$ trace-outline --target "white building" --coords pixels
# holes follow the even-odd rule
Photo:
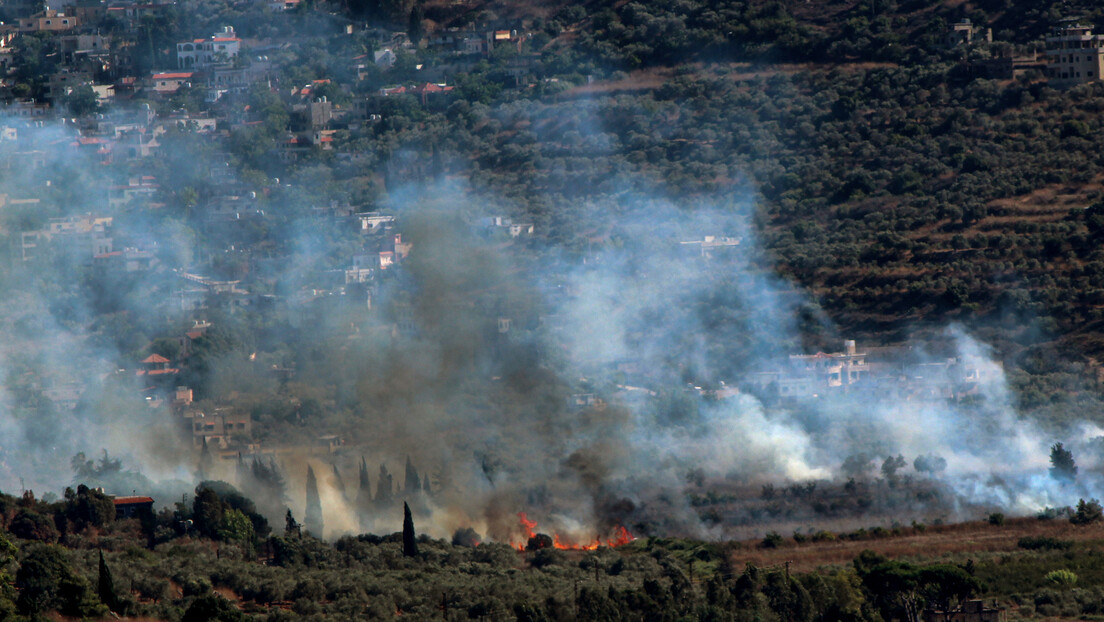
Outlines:
[[[189,42],[177,43],[178,69],[201,69],[215,65],[229,63],[238,56],[241,48],[241,40],[237,37],[233,27],[225,26],[222,31],[214,34],[209,39],[195,39]]]

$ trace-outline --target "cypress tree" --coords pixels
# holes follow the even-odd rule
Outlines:
[[[404,493],[408,496],[416,495],[421,489],[421,481],[418,473],[413,465],[409,455],[406,460],[404,483]]]
[[[430,479],[427,473],[424,477],[422,488],[423,493],[428,496],[430,492]]]
[[[285,537],[289,538],[294,537],[301,537],[301,529],[299,523],[294,518],[291,509],[288,507],[285,517]]]
[[[236,476],[238,488],[243,491],[248,491],[251,487],[251,469],[245,462],[242,453],[238,451],[238,458],[236,468]]]
[[[347,500],[345,485],[335,462],[332,467],[334,478],[334,485],[336,489],[340,494],[342,498]]]
[[[415,532],[411,512],[409,507],[404,500],[404,515],[402,536],[403,538],[403,555],[406,557],[414,557],[418,555]]]
[[[209,448],[206,437],[203,436],[201,453],[197,471],[197,476],[200,481],[207,480],[214,462],[214,460]]]
[[[360,518],[361,530],[367,530],[369,522],[367,517],[372,511],[373,500],[370,479],[366,459],[362,457],[359,473],[359,486],[357,499],[358,511]]]
[[[379,482],[377,488],[377,493],[375,499],[375,503],[377,507],[385,507],[390,505],[392,500],[393,486],[393,481],[392,477],[387,470],[385,464],[380,464]]]
[[[120,609],[119,604],[119,600],[116,592],[111,573],[106,563],[102,550],[99,550],[99,569],[97,587],[98,596],[103,603],[113,612],[118,613]]]
[[[321,503],[315,474],[312,467],[308,465],[306,488],[306,507],[304,524],[308,532],[317,537],[322,538],[324,529]]]

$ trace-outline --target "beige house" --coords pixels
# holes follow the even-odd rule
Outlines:
[[[236,413],[227,409],[217,409],[212,413],[206,413],[199,411],[184,414],[192,430],[193,443],[196,448],[201,447],[205,440],[209,446],[224,449],[232,444],[248,441],[252,433],[252,421],[249,413]]]
[[[79,22],[76,16],[72,16],[53,10],[48,10],[26,18],[17,19],[16,29],[21,33],[36,32],[53,32],[70,30],[76,28]]]
[[[1099,80],[1104,76],[1104,35],[1093,35],[1091,26],[1074,25],[1063,29],[1054,35],[1046,39],[1046,52],[1049,62],[1047,76],[1051,82],[1062,84],[1072,84],[1089,82]]]

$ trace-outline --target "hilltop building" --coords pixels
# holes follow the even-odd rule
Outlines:
[[[1046,39],[1046,53],[1049,60],[1047,75],[1051,82],[1068,85],[1101,80],[1104,75],[1104,35],[1093,35],[1092,26],[1082,25],[1072,25],[1061,30]]]

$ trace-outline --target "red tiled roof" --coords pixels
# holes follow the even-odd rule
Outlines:
[[[190,78],[194,76],[194,72],[175,72],[171,73],[165,73],[153,74],[152,79],[181,79]]]
[[[154,364],[169,363],[170,361],[166,358],[154,353],[142,361],[143,364]]]
[[[153,503],[154,499],[147,496],[122,496],[120,497],[115,497],[113,500],[114,505],[118,506],[121,505],[127,505],[145,503]]]

